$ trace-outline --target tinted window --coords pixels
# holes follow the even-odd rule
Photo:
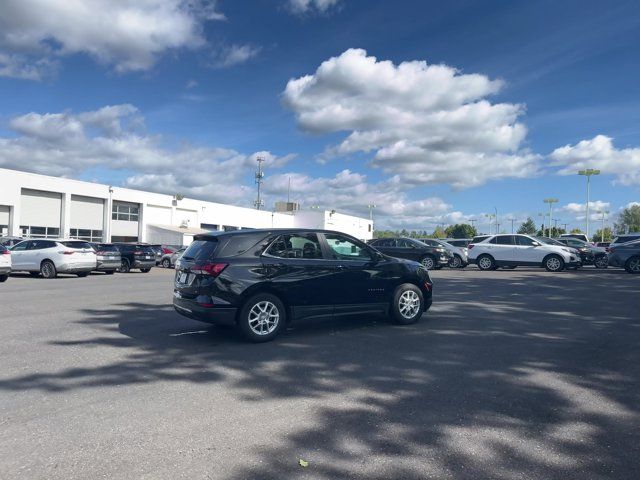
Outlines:
[[[395,239],[387,238],[385,239],[379,239],[372,242],[372,245],[376,247],[395,247],[396,241],[395,243]]]
[[[27,247],[30,242],[28,241],[23,241],[13,246],[11,250],[14,251],[22,251],[26,250]]]
[[[522,236],[515,236],[516,244],[522,246],[533,246],[534,240],[528,237]]]
[[[396,240],[396,246],[402,248],[411,248],[416,245],[414,244],[409,240],[407,239],[400,239]]]
[[[65,246],[70,248],[81,249],[92,249],[92,247],[90,243],[81,241],[62,241],[64,242],[60,242]]]
[[[115,245],[102,244],[98,244],[95,248],[100,251],[109,252],[118,252],[118,250]]]
[[[334,259],[347,260],[371,260],[372,258],[370,252],[361,244],[355,242],[341,235],[335,234],[325,234],[325,237],[329,246]]]
[[[265,239],[266,236],[263,232],[258,234],[244,234],[231,237],[225,244],[223,240],[223,246],[217,256],[220,257],[235,256],[244,253]],[[266,247],[265,244],[262,248]]]
[[[482,235],[484,236],[477,236],[472,239],[471,243],[477,243],[481,242],[486,239],[490,237],[486,235]]]
[[[7,250],[7,249],[4,245],[0,245],[0,252],[3,252]]]
[[[289,234],[279,236],[270,246],[265,253],[266,255],[281,258],[294,258],[317,259],[323,258],[322,251],[316,234]]]
[[[183,258],[186,260],[193,260],[197,263],[206,261],[213,260],[218,244],[218,239],[212,238],[205,240],[194,240],[184,253]]]
[[[56,246],[56,242],[41,240],[36,240],[38,241],[33,241],[31,246],[30,244],[29,249],[31,250],[53,248]]]
[[[640,238],[639,236],[620,236],[616,238],[613,243],[624,243],[632,241],[637,240]]]
[[[495,237],[496,239],[496,243],[499,245],[514,245],[513,236],[508,235],[504,235],[502,236]]]
[[[432,246],[439,246],[440,244],[434,240],[428,239],[421,239],[421,242],[427,245]]]

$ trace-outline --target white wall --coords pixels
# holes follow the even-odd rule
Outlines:
[[[104,199],[81,196],[75,195],[71,195],[71,203],[70,228],[98,230],[103,230],[104,206]]]
[[[105,236],[138,236],[140,241],[147,241],[148,224],[167,224],[180,227],[180,221],[186,217],[190,227],[200,227],[201,223],[250,228],[330,228],[348,233],[362,239],[371,238],[371,233],[367,231],[368,220],[336,213],[327,221],[328,212],[314,211],[299,211],[294,214],[286,213],[277,213],[186,198],[174,202],[174,196],[117,187],[112,187],[111,195],[107,185],[35,174],[0,168],[0,205],[11,207],[13,212],[10,235],[19,235],[19,220],[21,216],[21,188],[51,192],[62,197],[62,205],[56,219],[47,217],[48,222],[54,222],[51,226],[60,225],[62,234],[68,234],[70,228],[78,228],[73,223],[73,197],[90,197],[98,201],[103,201],[105,206],[101,222]],[[141,205],[139,222],[111,220],[110,197],[113,202],[126,202]],[[171,213],[167,223],[167,212]]]

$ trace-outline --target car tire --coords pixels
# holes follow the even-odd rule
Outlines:
[[[436,263],[435,258],[430,255],[426,255],[420,259],[420,263],[428,270],[431,270],[436,269]]]
[[[80,272],[76,274],[78,277],[83,278],[88,276],[90,272]]]
[[[142,268],[139,270],[143,273],[147,273],[150,272],[151,268]]]
[[[595,258],[593,263],[594,263],[595,268],[602,269],[606,269],[608,266],[608,259],[607,255],[600,255]]]
[[[391,318],[394,323],[402,325],[406,325],[416,323],[421,317],[424,312],[424,299],[422,293],[419,288],[412,284],[407,283],[397,287],[393,299],[393,303],[391,306]]]
[[[640,256],[631,256],[625,263],[625,269],[628,273],[635,274],[640,274]]]
[[[286,325],[286,310],[284,305],[278,297],[265,293],[255,295],[244,302],[237,319],[238,326],[244,337],[248,340],[254,343],[261,343],[273,340]]]
[[[129,273],[130,271],[130,265],[128,260],[126,259],[122,259],[121,261],[121,265],[119,269],[120,272],[123,273]]]
[[[477,258],[476,263],[479,269],[484,271],[495,270],[496,268],[496,264],[494,258],[490,255],[486,254],[482,254]]]
[[[556,255],[548,255],[543,261],[543,265],[547,271],[552,272],[558,272],[562,271],[565,267],[565,262],[560,256]]]
[[[44,260],[41,264],[40,273],[44,279],[52,279],[57,277],[57,271],[55,265],[52,261],[48,260]]]
[[[163,267],[168,269],[171,268],[171,263],[170,259],[166,258],[161,261]]]
[[[6,282],[9,277],[9,275],[0,275],[0,283]]]
[[[464,263],[459,255],[454,255],[454,257],[450,260],[449,265],[450,268],[454,268],[457,269],[462,268],[464,267]]]

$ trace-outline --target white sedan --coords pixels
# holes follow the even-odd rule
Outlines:
[[[572,267],[580,265],[580,259],[567,248],[555,245],[544,244],[527,235],[514,235],[502,234],[488,237],[482,241],[468,246],[468,257],[470,263],[475,263],[480,270],[494,270],[499,267],[536,266],[545,268],[549,271],[555,272],[560,271],[567,267]]]
[[[27,271],[33,276],[41,275],[45,278],[55,278],[58,273],[72,273],[82,277],[86,276],[97,267],[97,260],[95,252],[88,242],[77,240],[32,239],[20,242],[11,248],[11,258],[12,262],[11,271]]]

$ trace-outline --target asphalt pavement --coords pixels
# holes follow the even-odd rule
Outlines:
[[[206,325],[180,317],[172,310],[172,272],[157,268],[149,272],[47,280],[15,275],[0,287],[0,479],[358,479],[640,479],[640,278],[616,269],[550,273],[535,269],[483,272],[471,267],[461,271],[435,271],[434,305],[416,326],[393,326],[383,318],[320,320],[295,324],[272,344],[246,344],[233,329]]]

